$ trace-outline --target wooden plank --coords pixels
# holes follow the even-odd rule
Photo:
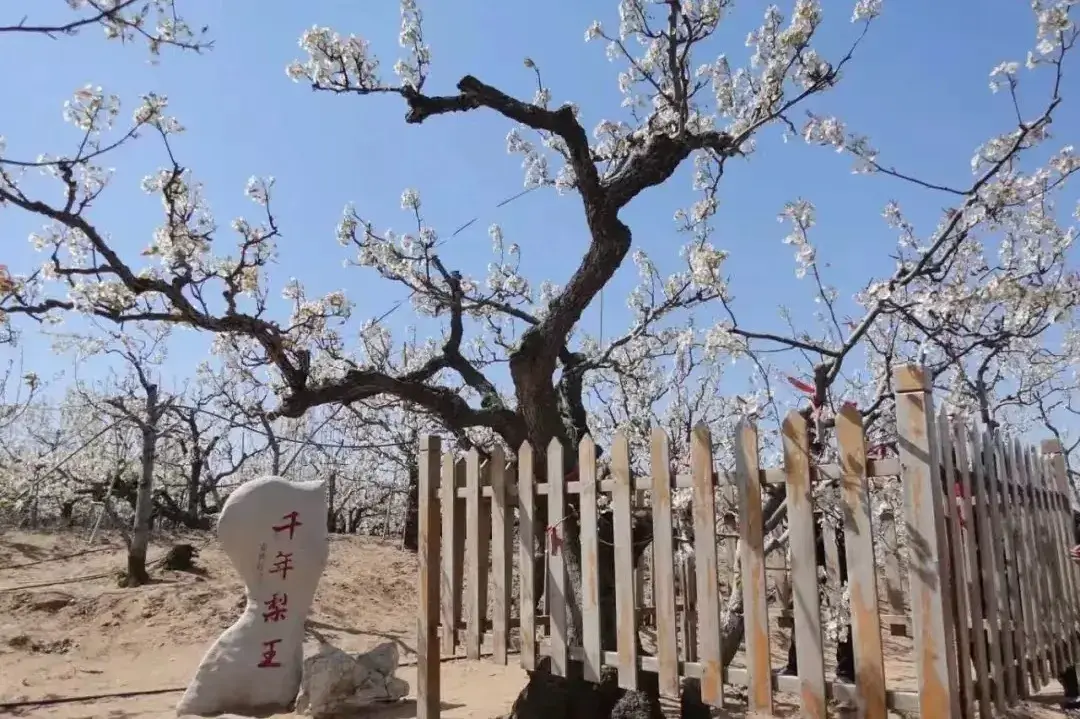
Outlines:
[[[984,630],[983,598],[977,534],[978,521],[971,500],[974,495],[967,437],[963,421],[958,418],[954,426],[954,446],[956,453],[957,470],[961,485],[961,494],[965,499],[962,518],[965,525],[963,532],[967,557],[965,574],[973,644],[975,683],[978,689],[979,712],[981,717],[990,717],[992,699],[988,658],[987,634]]]
[[[787,474],[787,500],[794,600],[795,636],[800,685],[800,703],[803,717],[822,719],[826,718],[826,688],[824,670],[824,655],[815,549],[814,522],[811,493],[811,462],[807,424],[804,416],[793,410],[786,416],[782,426],[784,466]]]
[[[440,438],[422,434],[419,445],[419,462],[418,535],[419,554],[418,589],[419,613],[417,645],[417,719],[438,719],[441,711],[440,656],[438,629],[440,610],[440,525],[438,496],[441,447]]]
[[[495,445],[490,452],[490,474],[493,496],[491,517],[492,537],[491,561],[494,594],[492,608],[493,660],[505,666],[508,661],[508,644],[510,613],[510,598],[513,543],[512,537],[513,521],[513,511],[506,502],[508,481],[505,452],[501,445]]]
[[[1009,549],[1011,556],[1010,580],[1013,585],[1013,612],[1014,638],[1018,691],[1021,698],[1028,698],[1032,693],[1032,668],[1027,659],[1032,652],[1029,647],[1031,633],[1029,627],[1031,614],[1024,604],[1030,600],[1030,588],[1026,583],[1026,562],[1023,484],[1022,458],[1017,452],[1019,445],[1017,441],[1008,437],[1002,437],[1002,451],[1006,473],[1006,487],[1009,506],[1006,515],[1009,532]]]
[[[634,571],[634,585],[635,589],[634,598],[634,606],[639,609],[646,608],[646,577],[648,558],[649,553],[648,548],[639,555]],[[642,508],[646,506],[646,492],[636,488],[632,495],[632,506],[635,508]]]
[[[536,669],[537,649],[536,636],[535,555],[536,519],[534,454],[531,445],[527,442],[520,447],[518,454],[518,513],[520,646],[520,660],[522,668],[528,672]]]
[[[599,683],[602,664],[600,603],[599,595],[599,560],[597,500],[597,476],[595,444],[590,436],[585,436],[580,442],[578,450],[578,470],[581,487],[580,498],[580,525],[582,576],[582,625],[584,656],[583,676],[586,681]]]
[[[1045,624],[1045,638],[1044,653],[1051,677],[1057,675],[1055,646],[1060,629],[1053,620],[1052,606],[1059,600],[1051,579],[1050,564],[1047,558],[1053,550],[1049,536],[1048,526],[1049,522],[1050,502],[1045,482],[1045,463],[1039,462],[1034,465],[1033,479],[1035,486],[1035,501],[1038,508],[1035,531],[1040,560],[1036,565],[1039,581],[1047,598],[1047,602],[1043,609],[1043,620]]]
[[[984,470],[988,492],[988,509],[991,533],[991,550],[995,563],[995,588],[999,618],[1003,675],[1003,686],[1007,705],[1012,706],[1019,702],[1015,678],[1015,658],[1012,625],[1010,614],[1010,597],[1005,542],[1006,527],[1003,518],[1003,489],[1002,474],[998,459],[998,443],[994,431],[986,430],[984,434]]]
[[[1054,461],[1048,457],[1039,462],[1043,468],[1043,477],[1054,506],[1053,518],[1054,522],[1053,533],[1054,554],[1057,559],[1061,601],[1058,606],[1058,640],[1063,656],[1063,666],[1068,667],[1080,660],[1080,656],[1074,650],[1073,637],[1075,633],[1073,628],[1072,603],[1075,599],[1075,586],[1072,579],[1072,571],[1075,565],[1069,557],[1068,550],[1075,545],[1071,509],[1071,503],[1059,484]]]
[[[957,481],[956,456],[946,408],[942,406],[936,425],[939,466],[943,469],[942,488],[944,493],[943,512],[946,525],[945,532],[954,582],[952,596],[957,655],[958,686],[962,701],[961,709],[964,717],[974,717],[974,701],[971,671],[971,651],[966,587],[965,562],[961,526],[954,488]]]
[[[899,474],[899,463],[893,458],[868,460],[868,478],[896,478]],[[815,473],[819,481],[840,482],[840,466],[835,464],[824,464],[815,466]],[[783,470],[778,468],[761,469],[760,481],[764,484],[781,484],[785,482]],[[732,484],[736,481],[734,474],[723,471],[714,472],[712,479],[714,486],[720,487]],[[674,487],[690,489],[694,486],[692,474],[680,473],[675,475]],[[640,491],[649,490],[651,479],[647,477],[635,478],[634,489]],[[600,482],[600,492],[611,492],[614,487],[614,480],[608,479]],[[580,489],[576,481],[566,482],[566,493],[572,494],[579,493]],[[534,489],[537,495],[542,496],[547,493],[546,485],[540,484]],[[491,491],[489,487],[482,493],[487,497],[491,497]],[[465,489],[459,489],[457,494],[464,499]]]
[[[920,690],[920,719],[950,719],[961,715],[958,698],[956,658],[952,648],[953,635],[950,567],[944,541],[943,498],[936,465],[932,402],[925,372],[916,365],[897,367],[894,375],[899,455],[905,492],[905,511],[910,545],[909,558],[909,579],[917,673]]]
[[[465,595],[464,588],[466,541],[467,537],[466,520],[467,509],[465,497],[460,497],[454,504],[454,525],[455,529],[452,541],[452,560],[454,582],[452,591],[454,595],[453,603],[455,618],[455,626],[462,627],[457,633],[457,644],[463,644],[465,611]],[[466,482],[466,458],[459,458],[454,464],[454,486],[463,490]]]
[[[1038,582],[1032,568],[1039,558],[1033,542],[1034,528],[1032,521],[1032,499],[1029,460],[1028,454],[1017,438],[1011,447],[1013,472],[1017,485],[1016,494],[1020,503],[1016,510],[1020,527],[1020,536],[1017,544],[1019,557],[1018,565],[1022,583],[1021,606],[1024,621],[1026,643],[1023,665],[1032,692],[1038,692],[1047,682],[1045,666],[1040,657],[1043,641],[1038,613],[1043,603]]]
[[[1071,502],[1059,486],[1053,462],[1044,460],[1042,464],[1044,471],[1044,481],[1052,495],[1055,508],[1054,515],[1054,554],[1057,559],[1058,573],[1061,590],[1061,601],[1058,606],[1060,625],[1058,629],[1059,642],[1062,651],[1064,667],[1073,666],[1080,658],[1074,651],[1073,639],[1075,635],[1071,615],[1071,597],[1075,597],[1071,573],[1074,565],[1068,554],[1070,548],[1075,545],[1071,508]]]
[[[547,448],[548,526],[548,552],[546,590],[548,598],[548,613],[550,622],[551,660],[551,671],[553,675],[566,677],[568,668],[567,643],[568,639],[566,586],[567,577],[563,544],[566,536],[565,525],[567,514],[565,495],[564,447],[557,438],[552,438]]]
[[[669,447],[667,433],[656,427],[651,434],[650,455],[652,483],[653,565],[652,586],[656,620],[656,653],[659,669],[659,689],[662,696],[679,697],[681,689],[678,668],[678,659],[675,584],[673,557],[672,497]]]
[[[884,550],[884,575],[887,604],[895,615],[906,614],[906,595],[904,587],[900,549],[896,527],[896,515],[893,507],[886,507],[880,516],[882,540],[885,545]]]
[[[695,481],[692,498],[695,551],[697,607],[696,605],[699,661],[702,665],[701,694],[702,701],[709,706],[722,708],[724,704],[721,653],[720,608],[716,542],[714,536],[716,519],[714,490],[712,478],[714,468],[710,432],[704,424],[697,424],[691,433],[691,468]]]
[[[720,544],[722,548],[722,556],[717,560],[722,562],[722,567],[720,579],[722,586],[733,587],[735,582],[734,574],[736,559],[736,553],[739,547],[740,528],[736,512],[739,506],[738,479],[738,472],[736,468],[735,481],[731,484],[720,484],[719,489],[722,504],[718,509],[718,514],[722,514]]]
[[[846,405],[836,417],[836,431],[842,470],[841,493],[844,510],[844,531],[851,613],[859,716],[865,719],[887,719],[885,676],[877,586],[869,485],[865,472],[867,461],[862,415],[854,406]]]
[[[617,653],[619,658],[618,673],[618,684],[622,689],[637,690],[637,619],[634,600],[634,551],[631,510],[633,480],[631,470],[629,443],[625,435],[620,432],[615,435],[612,445],[611,471],[616,483],[612,498],[616,594]]]
[[[1009,440],[999,432],[995,432],[994,440],[995,454],[995,463],[998,472],[999,504],[1001,511],[1002,545],[1003,551],[1008,612],[1007,617],[1010,626],[1009,647],[1012,652],[1012,662],[1007,662],[1015,694],[1015,701],[1025,698],[1025,688],[1020,670],[1024,657],[1021,651],[1022,633],[1022,620],[1020,616],[1019,587],[1016,556],[1013,506],[1014,502],[1012,482],[1006,456],[1006,450]],[[1006,682],[1006,690],[1008,693],[1010,684]]]
[[[1048,667],[1048,676],[1053,678],[1056,674],[1054,664],[1054,649],[1055,637],[1058,630],[1051,618],[1051,606],[1057,598],[1050,580],[1046,557],[1050,549],[1048,545],[1046,528],[1048,507],[1043,477],[1043,465],[1037,461],[1030,468],[1035,512],[1034,521],[1034,545],[1039,558],[1033,568],[1036,574],[1036,582],[1044,599],[1040,612],[1043,641],[1041,647],[1041,654]]]
[[[479,660],[483,633],[486,626],[490,531],[490,515],[485,519],[485,508],[481,491],[482,475],[479,452],[474,448],[466,456],[466,488],[468,492],[466,499],[466,527],[467,559],[466,574],[468,587],[467,596],[467,623],[465,643],[466,655],[470,659]]]
[[[697,647],[696,568],[692,554],[684,557],[679,565],[680,583],[683,592],[682,611],[680,615],[681,634],[683,638],[681,654],[684,661],[696,662],[698,657]]]
[[[1060,442],[1055,439],[1042,442],[1042,458],[1032,453],[1032,459],[1042,463],[1051,479],[1050,483],[1060,495],[1065,543],[1064,548],[1066,552],[1077,544],[1074,527],[1073,510],[1073,491],[1070,484],[1065,459]],[[1073,660],[1080,663],[1080,567],[1066,555],[1066,592],[1070,599],[1066,612],[1068,619],[1065,629]]]
[[[456,498],[456,462],[452,453],[448,452],[441,457],[442,473],[442,481],[439,489],[442,513],[441,521],[442,535],[449,551],[442,552],[441,563],[442,584],[441,601],[441,621],[443,628],[441,635],[441,652],[449,657],[454,654],[458,636],[457,627],[462,617],[462,563],[457,562],[459,558],[453,550],[459,545],[464,548],[465,527],[464,522],[464,502]],[[463,563],[464,551],[460,558]],[[461,541],[455,541],[460,535]]]
[[[764,541],[760,475],[759,442],[756,427],[745,419],[737,425],[734,438],[739,514],[741,518],[741,563],[747,666],[749,678],[748,711],[769,715],[773,713],[773,700],[771,680],[770,645],[765,567]]]
[[[1004,674],[1002,640],[997,583],[997,567],[991,534],[990,509],[990,480],[986,475],[986,450],[983,445],[982,433],[976,427],[969,432],[972,451],[974,513],[976,520],[981,574],[990,665],[990,678],[996,712],[1005,712]]]
[[[1044,560],[1048,565],[1051,587],[1056,599],[1051,608],[1050,619],[1053,625],[1051,656],[1057,663],[1057,673],[1063,672],[1071,663],[1064,646],[1067,638],[1064,633],[1067,622],[1067,616],[1064,610],[1066,600],[1066,585],[1064,579],[1067,563],[1066,548],[1071,546],[1060,531],[1060,504],[1053,486],[1052,468],[1045,462],[1040,462],[1040,480],[1047,496],[1047,512],[1046,516],[1047,548]]]

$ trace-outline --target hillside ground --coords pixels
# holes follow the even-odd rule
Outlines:
[[[162,719],[175,716],[175,704],[211,641],[237,617],[244,601],[241,583],[210,534],[160,537],[151,547],[151,560],[162,555],[170,545],[183,541],[199,546],[201,574],[155,570],[154,583],[137,589],[119,589],[116,575],[124,565],[122,544],[103,540],[88,548],[85,533],[0,532],[0,714],[48,719]],[[337,646],[349,651],[363,651],[385,641],[397,642],[403,665],[399,672],[415,693],[416,557],[373,539],[333,536],[327,569],[320,583],[310,625]],[[442,665],[444,719],[492,719],[507,712],[526,678],[512,656],[510,667],[488,662],[449,661]],[[20,701],[98,696],[127,692],[135,695],[11,708],[2,705]],[[369,716],[380,719],[415,716],[415,702],[409,701]],[[1034,703],[1016,715],[1039,719],[1065,716]],[[793,698],[779,697],[778,715],[799,716]],[[907,673],[907,667],[893,665],[886,673]]]

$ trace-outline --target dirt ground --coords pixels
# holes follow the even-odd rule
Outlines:
[[[66,557],[88,549],[82,534],[43,534],[0,532],[0,705],[23,701],[140,692],[154,693],[22,707],[0,707],[0,715],[57,719],[162,719],[175,716],[175,704],[211,641],[237,617],[244,601],[240,581],[209,534],[162,538],[151,547],[151,559],[161,556],[170,545],[182,540],[202,548],[198,562],[205,574],[156,571],[154,584],[136,589],[119,589],[115,575],[124,565],[121,545],[98,542],[90,553]],[[374,540],[355,537],[332,537],[328,564],[316,597],[310,626],[347,651],[365,651],[386,640],[398,643],[403,665],[413,663],[416,626],[416,557]],[[453,661],[442,664],[443,712],[444,719],[490,719],[506,713],[526,677],[511,657],[510,667],[486,662]],[[906,684],[914,678],[905,646],[889,640],[888,680]],[[413,700],[366,716],[382,719],[416,716]],[[1041,719],[1066,716],[1039,704],[1030,704],[1014,716]],[[791,698],[778,697],[777,715],[799,716]],[[415,666],[402,666],[399,674],[415,690]],[[783,655],[777,643],[777,665]]]

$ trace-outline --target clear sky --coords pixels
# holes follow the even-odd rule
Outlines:
[[[13,158],[65,152],[78,138],[61,120],[61,104],[79,85],[97,83],[124,98],[126,118],[144,91],[164,93],[188,131],[176,144],[180,159],[204,182],[227,243],[229,219],[256,210],[241,194],[251,174],[277,177],[275,205],[284,236],[274,273],[277,288],[291,275],[304,280],[312,293],[345,288],[361,317],[380,316],[405,295],[368,271],[342,268],[344,252],[334,240],[334,227],[348,201],[378,226],[407,229],[409,218],[398,209],[404,187],[420,190],[427,219],[445,236],[476,216],[477,221],[446,246],[444,259],[467,273],[482,274],[491,254],[487,225],[501,222],[508,241],[520,243],[530,279],[565,282],[587,244],[579,200],[542,189],[497,210],[494,205],[523,188],[520,160],[504,150],[510,122],[487,111],[436,118],[420,126],[406,126],[401,98],[331,96],[289,81],[283,68],[301,55],[296,40],[313,23],[364,36],[377,49],[388,77],[397,54],[398,6],[395,0],[280,2],[241,0],[214,2],[182,1],[194,25],[209,25],[217,46],[205,56],[168,52],[159,67],[147,64],[145,49],[104,42],[96,29],[64,40],[7,35],[0,44],[0,128]],[[943,183],[964,184],[970,176],[969,158],[977,144],[1011,126],[1007,97],[990,94],[987,74],[1000,60],[1022,60],[1035,35],[1028,3],[1016,0],[886,0],[885,10],[838,88],[807,107],[840,117],[871,137],[885,164]],[[792,249],[781,242],[787,231],[775,220],[785,201],[804,196],[818,205],[820,224],[814,237],[829,278],[847,298],[871,277],[890,273],[894,238],[879,217],[885,201],[896,198],[928,232],[949,199],[881,177],[852,176],[850,159],[796,141],[784,144],[776,130],[763,136],[755,156],[728,165],[714,243],[732,252],[729,267],[742,323],[766,329],[779,327],[778,303],[809,311],[810,287],[795,279]],[[521,98],[531,98],[535,80],[522,61],[527,55],[537,63],[556,104],[570,99],[582,107],[586,128],[618,112],[617,72],[600,43],[584,43],[584,30],[593,19],[617,26],[615,0],[549,0],[545,2],[421,1],[434,65],[427,91],[447,94],[466,72]],[[116,176],[92,216],[127,258],[135,258],[160,218],[160,203],[138,191],[139,179],[162,163],[162,150],[148,137],[113,157]],[[664,187],[649,191],[623,212],[636,240],[663,267],[674,268],[681,239],[674,230],[673,211],[692,200],[688,166]],[[760,19],[764,4],[743,0],[722,32],[697,57],[702,64],[724,51],[740,63],[748,55],[743,40]],[[25,238],[41,222],[7,209],[0,213],[3,260],[17,273],[39,262]],[[836,58],[855,36],[849,0],[828,0],[820,47],[827,58]],[[629,260],[606,294],[603,328],[608,337],[627,325],[624,298],[636,274]],[[65,17],[62,0],[7,0],[0,9],[0,24]],[[29,327],[22,351],[43,377],[67,367]],[[178,378],[206,355],[206,345],[186,335],[173,349],[170,365]],[[1080,120],[1070,89],[1080,90],[1074,66],[1056,126],[1064,139]],[[387,319],[397,329],[415,321],[406,304]],[[593,333],[599,328],[600,308],[592,307],[586,321]]]

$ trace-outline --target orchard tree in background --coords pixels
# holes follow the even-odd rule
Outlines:
[[[789,386],[798,392],[824,459],[832,419],[841,404],[852,401],[866,414],[876,446],[890,445],[891,370],[902,361],[922,361],[959,410],[974,410],[989,426],[1014,427],[1070,405],[1052,397],[1071,390],[1077,278],[1067,259],[1076,231],[1061,223],[1063,193],[1080,160],[1048,132],[1064,97],[1066,62],[1078,37],[1069,0],[1033,0],[1035,42],[1025,62],[1002,62],[990,75],[1004,107],[1001,133],[975,149],[970,183],[952,187],[894,168],[866,136],[806,104],[836,86],[881,13],[879,0],[855,3],[852,41],[841,53],[826,53],[816,45],[825,16],[820,1],[795,0],[787,14],[772,6],[747,39],[753,54],[747,68],[704,53],[725,18],[726,1],[620,0],[617,28],[595,23],[585,32],[622,65],[617,79],[625,101],[589,133],[573,104],[554,105],[539,67],[526,60],[534,85],[524,97],[465,75],[454,91],[426,89],[431,57],[415,0],[402,0],[401,42],[406,52],[387,80],[363,40],[316,26],[302,35],[305,57],[289,66],[288,76],[335,95],[400,96],[408,124],[436,123],[445,113],[495,114],[507,121],[507,147],[524,160],[526,184],[577,196],[590,242],[577,267],[560,285],[527,276],[522,249],[491,227],[495,258],[486,277],[472,277],[449,263],[414,191],[404,191],[401,203],[416,225],[406,234],[380,230],[353,206],[345,210],[336,239],[351,250],[353,264],[409,290],[417,313],[445,321],[443,333],[399,355],[391,331],[380,322],[365,322],[360,347],[348,347],[341,329],[355,309],[343,292],[314,298],[295,280],[284,288],[292,310],[284,320],[272,311],[268,273],[278,233],[269,181],[253,179],[246,188],[261,218],[233,221],[237,249],[229,255],[211,253],[222,242],[195,175],[174,156],[170,139],[182,129],[159,94],[144,97],[129,126],[113,129],[119,99],[94,89],[80,90],[65,112],[83,136],[75,152],[20,160],[0,152],[0,210],[30,213],[48,222],[32,239],[46,257],[42,269],[11,273],[0,290],[2,311],[47,321],[72,310],[119,323],[142,321],[184,325],[214,333],[217,355],[250,373],[266,371],[279,417],[298,418],[321,407],[386,400],[422,413],[464,443],[547,446],[626,428],[640,441],[646,428],[665,426],[685,445],[684,416],[730,425],[742,415],[776,421]],[[799,276],[820,308],[815,323],[779,333],[745,325],[723,266],[728,253],[710,241],[723,175],[738,170],[729,160],[752,158],[761,131],[772,126],[852,157],[856,170],[934,191],[947,206],[932,231],[920,232],[895,202],[883,209],[896,271],[841,289],[831,283],[814,243],[815,207],[807,200],[791,201],[783,210]],[[103,157],[137,137],[157,137],[170,160],[142,188],[161,197],[165,218],[144,252],[152,261],[121,257],[92,218],[92,204],[108,183]],[[676,216],[685,268],[662,277],[619,215],[629,202],[670,180],[683,163],[693,163],[695,200]],[[206,47],[166,0],[77,4],[79,21],[67,27],[0,27],[0,31],[56,34],[99,23],[124,39],[146,38],[152,51]],[[655,689],[624,693],[535,673],[514,706],[514,717],[637,716],[656,705]],[[631,322],[624,332],[602,339],[582,334],[577,323],[629,256],[638,265],[642,280],[629,299]],[[712,367],[734,359],[752,368],[755,386],[729,404],[701,395],[720,381]],[[569,572],[572,644],[580,634],[580,568],[576,518],[560,520]],[[30,170],[51,172],[65,194],[59,203],[28,193],[22,176]],[[742,637],[741,594],[734,591],[724,630],[725,660],[732,658]],[[1019,85],[1040,77],[1049,89],[1039,105],[1020,102]],[[783,514],[784,493],[775,491],[766,501],[767,526]],[[509,366],[510,387],[498,387],[490,370],[501,363]],[[652,529],[644,519],[635,523],[636,546],[644,548]],[[686,384],[666,393],[655,384],[671,372]],[[858,311],[851,317],[841,309],[841,293],[854,293]],[[601,577],[600,597],[614,597],[611,571]],[[612,627],[604,626],[604,647],[614,648]],[[156,11],[162,22],[153,31],[147,18]]]
[[[104,511],[108,511],[114,489],[122,495],[134,496],[132,530],[128,547],[127,571],[124,580],[125,586],[138,587],[151,581],[147,569],[147,554],[155,505],[155,476],[157,468],[159,440],[165,429],[164,423],[177,398],[162,391],[159,378],[161,364],[165,359],[171,326],[163,324],[146,324],[123,331],[105,331],[94,337],[64,337],[61,342],[77,350],[76,366],[90,358],[102,355],[119,359],[123,374],[100,391],[101,402],[95,401],[95,393],[81,392],[86,403],[115,421],[129,423],[137,428],[140,439],[139,471],[137,480],[129,480],[122,472],[110,480],[110,488],[102,499]]]

